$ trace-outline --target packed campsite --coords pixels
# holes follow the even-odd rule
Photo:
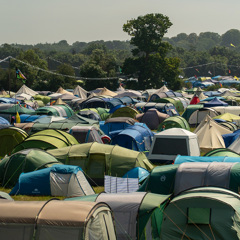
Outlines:
[[[87,239],[91,240],[106,239],[156,239],[240,239],[240,93],[236,89],[220,87],[217,91],[205,91],[204,87],[208,83],[203,81],[198,87],[173,91],[164,85],[159,89],[148,89],[141,91],[125,89],[121,86],[115,91],[103,88],[88,92],[79,86],[66,90],[61,87],[55,92],[41,92],[35,91],[24,85],[15,93],[2,91],[0,98],[0,181],[1,186],[0,199],[0,238],[18,240],[35,239],[72,240]],[[219,78],[212,81],[216,85],[220,82]],[[223,79],[220,86],[224,85]]]

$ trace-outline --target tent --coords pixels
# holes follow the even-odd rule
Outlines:
[[[219,114],[220,115],[225,113],[229,113],[239,116],[240,114],[240,107],[238,106],[226,106],[228,107],[224,106],[219,106],[217,107],[213,107]]]
[[[139,239],[143,240],[154,239],[159,239],[160,232],[161,226],[162,210],[166,204],[166,203],[170,195],[162,195],[150,193],[141,192],[137,192],[133,193],[125,193],[111,194],[101,193],[97,195],[75,198],[65,200],[72,201],[84,201],[103,202],[110,206],[113,212],[115,223],[117,239]]]
[[[132,125],[134,126],[130,126],[114,135],[110,133],[110,136],[112,140],[110,145],[117,145],[133,150],[142,152],[149,151],[150,148],[152,143],[152,139],[154,135],[149,129],[139,125]]]
[[[216,123],[210,116],[206,115],[205,119],[203,119],[203,120],[195,130],[196,131],[193,132],[197,134],[200,147],[201,150],[207,152],[213,149],[218,148],[224,148],[225,146],[225,144],[222,135],[225,134],[231,133],[231,131],[226,128],[223,127]]]
[[[68,94],[73,95],[73,93],[66,90],[61,87],[59,87],[59,89],[55,92],[60,94],[62,95],[63,94]]]
[[[226,147],[229,147],[234,141],[235,143],[235,141],[240,135],[240,129],[239,129],[235,131],[230,133],[224,134],[222,136]]]
[[[190,127],[188,123],[183,117],[179,116],[172,116],[174,117],[170,117],[166,119],[160,124],[159,123],[158,130],[158,131],[162,131],[161,130],[164,124],[165,128],[165,129],[174,128],[182,128],[187,130],[190,131]]]
[[[193,112],[190,116],[188,120],[188,122],[190,126],[196,126],[201,123],[201,121],[207,116],[205,115],[209,115],[212,118],[216,117],[217,115],[218,117],[218,113],[212,108],[201,108]]]
[[[230,149],[226,148],[220,148],[212,150],[208,152],[203,156],[220,156],[235,157],[240,157],[240,155],[234,151]]]
[[[137,178],[139,182],[140,183],[141,183],[148,177],[149,173],[149,171],[144,168],[140,167],[136,167],[131,169],[126,173],[124,174],[123,178]]]
[[[133,108],[127,106],[125,107],[119,108],[115,111],[114,112],[110,117],[112,118],[119,117],[126,117],[135,118],[135,117],[138,113],[138,111]]]
[[[188,106],[184,112],[183,111],[182,117],[186,119],[188,121],[190,117],[193,113],[194,112],[199,109],[203,108],[203,105],[201,104],[195,104],[193,105],[188,105]]]
[[[10,195],[26,195],[49,196],[76,197],[94,194],[95,193],[83,173],[81,168],[77,166],[65,165],[55,165],[48,168],[26,173],[22,173],[19,177],[18,182],[12,190],[11,189]]]
[[[176,156],[178,155],[199,156],[200,152],[197,135],[187,130],[179,128],[172,128],[161,132],[154,135],[153,142],[150,149],[148,156],[148,158],[153,164],[172,163]]]
[[[78,143],[82,143],[93,142],[103,143],[102,138],[101,140],[101,135],[99,131],[96,127],[92,126],[73,126],[69,131],[69,133],[75,137],[78,142]]]
[[[53,165],[54,164],[62,164],[51,155],[39,149],[26,149],[28,150],[23,150],[11,155],[4,158],[0,162],[0,182],[3,187],[11,187],[15,185],[18,179],[19,175],[23,172],[29,172],[49,167]]]
[[[38,115],[53,115],[62,117],[66,117],[68,118],[75,114],[74,113],[72,109],[67,105],[54,105],[52,106],[47,106],[38,108],[35,112]]]
[[[5,125],[8,127],[0,129],[0,158],[4,157],[6,155],[10,154],[13,149],[19,144],[23,142],[28,136],[28,134],[23,130],[19,128],[11,126],[9,126]]]
[[[53,199],[49,201],[11,201],[1,200],[0,203],[1,214],[0,219],[1,224],[0,229],[2,239],[32,239],[41,240],[45,239],[58,240],[65,240],[70,238],[72,240],[85,240],[94,239],[103,240],[107,239],[116,240],[116,239],[112,216],[110,208],[105,203],[99,203],[74,201],[60,201],[56,199]]]
[[[238,219],[239,214],[239,195],[225,189],[208,187],[196,188],[191,190],[187,190],[178,196],[172,199],[164,210],[163,214],[164,218],[164,221],[162,221],[160,239],[169,239],[173,240],[186,239],[238,239],[240,234],[240,227]]]
[[[240,154],[240,136],[238,135],[235,141],[231,143],[232,144],[228,146],[229,149],[234,151],[239,154]]]
[[[206,103],[204,103],[204,107],[209,107],[207,108],[211,107],[210,108],[212,107],[223,106],[228,106],[228,104],[220,100],[216,97],[214,98],[210,101]]]
[[[98,183],[103,185],[104,175],[105,175],[122,177],[126,172],[135,167],[141,167],[149,170],[153,169],[151,164],[146,157],[144,153],[139,152],[130,150],[116,145],[115,146],[93,142],[94,143],[90,143],[80,144],[53,150],[49,150],[47,151],[60,161],[65,164],[80,166],[88,178],[89,182],[92,178],[94,180],[94,184]]]
[[[83,116],[83,117],[92,119],[98,121],[102,120],[101,119],[100,115],[96,112],[91,110],[80,110],[78,113],[78,115]]]
[[[14,153],[24,149],[35,148],[37,148],[45,150],[51,149],[60,148],[73,145],[78,143],[76,139],[70,134],[62,131],[61,130],[47,129],[48,130],[43,130],[38,132],[31,135],[27,138],[21,143],[16,146],[13,150],[12,153]]]
[[[105,87],[101,89],[99,93],[96,94],[99,96],[109,96],[113,97],[117,95],[115,92],[113,92]]]
[[[190,102],[190,104],[198,104],[200,101],[199,97],[195,95],[194,95]]]
[[[214,121],[216,119],[220,119],[231,122],[234,122],[238,125],[236,126],[240,126],[240,116],[234,114],[228,113],[224,113],[224,114],[213,117]]]
[[[160,123],[162,123],[166,118],[171,117],[168,115],[160,112],[156,109],[152,108],[153,109],[150,109],[146,112],[141,114],[137,114],[136,116],[136,120],[138,120],[140,122],[144,123],[152,130],[157,129]]]
[[[111,134],[109,132],[120,131],[126,128],[135,124],[136,122],[136,120],[132,118],[128,117],[117,117],[115,118],[110,118],[105,121],[100,121],[100,129],[107,135]]]
[[[79,86],[75,86],[77,87],[73,90],[73,95],[78,97],[82,99],[87,99],[87,96],[88,92],[78,85]]]
[[[38,92],[35,91],[31,89],[24,84],[23,84],[21,88],[16,92],[16,95],[19,95],[23,93],[28,95],[33,96],[38,95]]]

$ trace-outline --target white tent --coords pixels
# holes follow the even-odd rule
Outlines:
[[[21,93],[27,94],[31,96],[34,96],[39,94],[35,91],[31,89],[24,84],[16,93],[16,95],[18,95],[23,94]]]
[[[74,90],[73,93],[76,97],[76,94],[79,98],[83,99],[87,99],[87,94],[89,93],[78,85]]]
[[[177,155],[194,156],[200,156],[200,152],[197,135],[187,130],[179,128],[171,128],[156,134],[154,136],[153,142],[151,148],[149,152],[148,159],[153,163],[169,163],[173,161],[176,157]]]
[[[204,120],[203,118],[203,120],[195,130],[196,131],[193,132],[197,134],[200,147],[201,150],[205,151],[209,151],[218,148],[225,148],[225,144],[222,135],[232,133],[231,131],[226,128],[223,127],[218,124],[208,115],[207,114]]]

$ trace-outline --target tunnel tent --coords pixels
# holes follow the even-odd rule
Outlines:
[[[18,152],[9,156],[4,157],[0,162],[0,182],[3,187],[11,187],[15,185],[18,179],[19,175],[23,172],[29,172],[49,167],[53,165],[54,164],[63,164],[56,159],[56,158],[42,150],[38,149],[27,149]]]
[[[113,194],[101,193],[96,195],[81,197],[66,199],[66,201],[81,201],[102,202],[106,203],[112,209],[115,222],[116,231],[117,239],[158,239],[159,237],[161,226],[161,222],[163,219],[163,214],[162,212],[168,201],[170,195],[164,195],[142,192],[136,192],[132,193],[121,193]]]
[[[0,220],[2,223],[0,227],[1,235],[2,239],[19,239],[19,236],[24,236],[24,239],[30,239],[34,238],[38,240],[44,239],[63,240],[71,238],[71,240],[86,240],[90,239],[95,240],[103,240],[107,239],[116,240],[116,237],[113,222],[111,210],[106,204],[102,203],[71,201],[62,201],[55,199],[47,201],[11,201],[1,200],[0,205],[1,213]]]
[[[50,129],[46,129],[33,134],[26,138],[23,142],[19,144],[13,149],[12,153],[15,153],[21,150],[31,148],[37,148],[45,150],[51,149],[60,148],[73,145],[78,143],[76,139],[70,134],[60,130]]]
[[[121,117],[126,117],[135,118],[135,117],[138,113],[138,111],[133,108],[126,106],[125,107],[119,108],[110,116],[110,118]]]
[[[28,134],[23,130],[17,127],[12,126],[8,126],[5,128],[1,128],[0,131],[0,158],[4,157],[5,155],[9,155],[16,146],[24,141],[28,136]]]
[[[228,129],[233,132],[237,130],[238,129],[237,125],[234,124],[236,123],[230,122],[222,122],[218,123],[218,124]]]
[[[76,197],[95,194],[94,191],[88,182],[81,168],[77,166],[65,165],[55,165],[50,167],[43,169],[21,174],[15,187],[11,190],[10,195],[28,195],[47,196]]]
[[[160,239],[167,239],[176,240],[184,237],[190,239],[210,239],[214,238],[225,239],[238,239],[240,234],[240,226],[238,221],[239,211],[239,195],[225,189],[210,187],[205,187],[201,188],[197,188],[186,191],[172,199],[164,210],[165,221],[162,222],[161,229]]]
[[[203,109],[203,105],[201,104],[195,104],[193,105],[188,105],[188,106],[185,110],[181,116],[184,118],[188,121],[189,121],[190,116],[197,110],[201,109],[202,107]]]
[[[103,184],[104,180],[104,175],[114,176],[121,177],[127,172],[131,169],[135,167],[141,167],[150,170],[154,167],[152,165],[148,160],[144,153],[142,153],[124,148],[116,145],[115,146],[93,142],[94,143],[88,143],[75,145],[54,150],[48,150],[48,153],[52,154],[56,159],[65,164],[74,165],[80,166],[83,170],[87,177],[100,184]]]
[[[165,127],[165,129],[176,128],[182,128],[187,130],[190,131],[190,127],[188,123],[183,117],[179,116],[172,116],[174,117],[170,117],[166,119],[160,124],[159,123],[158,130],[159,131],[161,131],[163,124]]]

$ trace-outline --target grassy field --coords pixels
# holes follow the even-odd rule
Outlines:
[[[46,201],[53,198],[52,196],[29,196],[21,195],[18,195],[14,196],[10,196],[16,201]],[[93,187],[94,191],[97,193],[103,192],[104,191],[104,187]],[[8,193],[12,190],[10,189],[0,188],[0,191]],[[57,197],[55,198],[61,199],[65,199],[65,197]]]

